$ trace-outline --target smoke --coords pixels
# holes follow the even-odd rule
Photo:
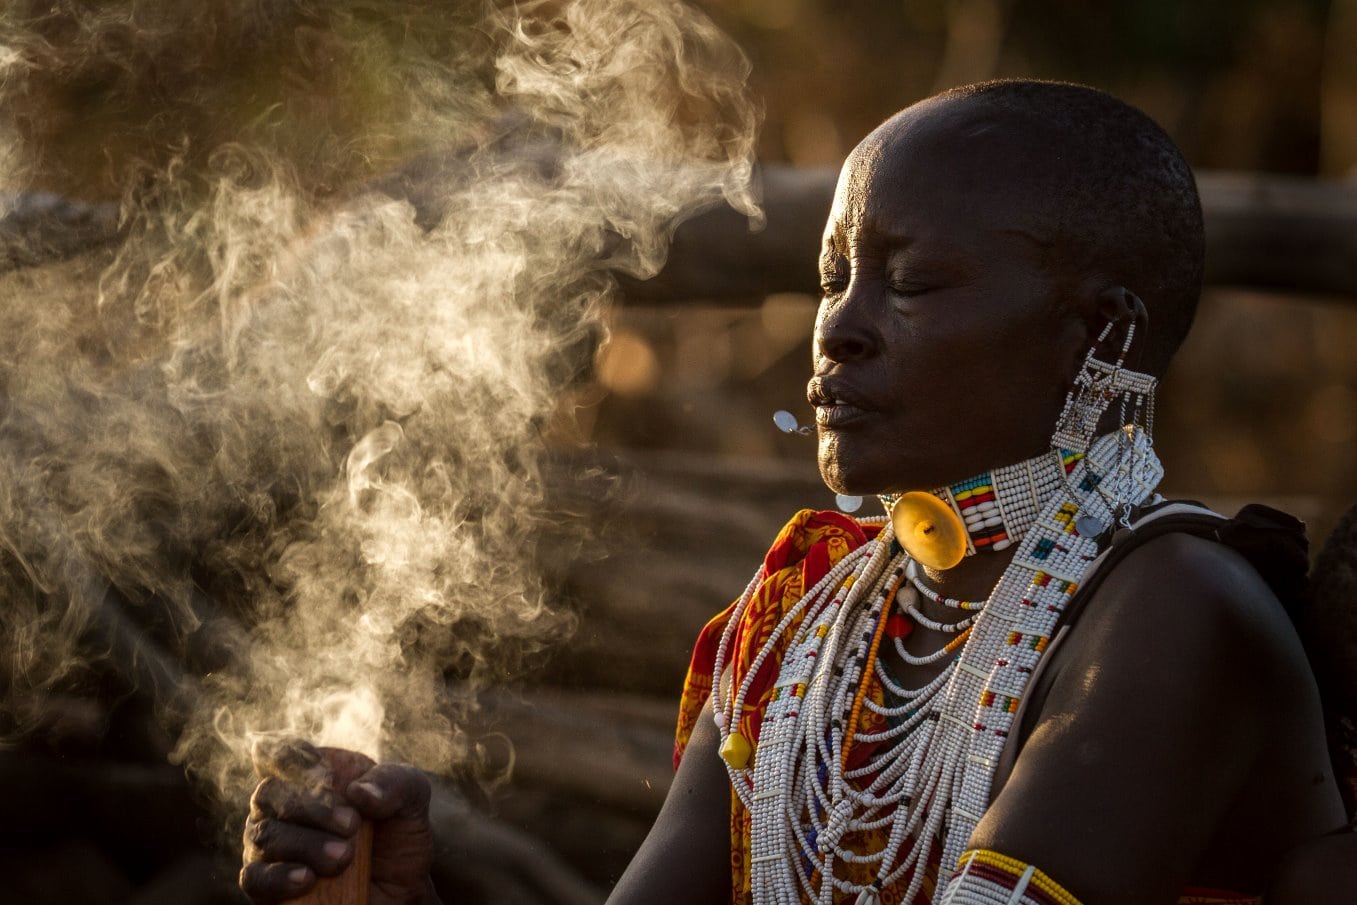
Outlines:
[[[667,0],[583,0],[488,7],[429,2],[261,0],[215,3],[33,1],[0,12],[0,189],[50,191],[85,200],[119,199],[123,239],[114,249],[0,275],[0,702],[15,730],[47,695],[80,686],[111,666],[153,688],[179,733],[174,757],[236,802],[250,785],[248,745],[261,734],[289,733],[447,771],[469,756],[458,722],[480,687],[510,677],[525,655],[566,635],[570,620],[551,605],[539,560],[588,544],[587,526],[554,508],[544,472],[567,390],[586,375],[618,271],[645,278],[660,267],[675,223],[722,198],[752,213],[747,189],[755,123],[742,54],[695,10]]]

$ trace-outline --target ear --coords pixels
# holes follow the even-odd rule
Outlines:
[[[1095,356],[1107,362],[1114,362],[1124,358],[1124,365],[1129,369],[1142,370],[1141,365],[1147,347],[1150,327],[1147,308],[1138,295],[1121,285],[1105,286],[1089,294],[1084,308],[1090,344],[1096,346]],[[1108,334],[1099,341],[1106,329]]]

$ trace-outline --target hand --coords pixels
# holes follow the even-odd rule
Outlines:
[[[433,842],[428,813],[431,788],[424,773],[409,765],[379,764],[360,754],[339,749],[315,748],[301,741],[256,747],[254,766],[263,779],[254,792],[244,834],[244,862],[239,885],[256,905],[272,905],[305,894],[319,878],[339,875],[353,861],[360,820],[371,821],[373,831],[369,905],[429,905],[438,901],[429,878]]]

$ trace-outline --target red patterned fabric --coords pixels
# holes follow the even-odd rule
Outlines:
[[[764,560],[760,583],[737,625],[724,670],[734,684],[744,683],[756,656],[788,611],[846,555],[875,537],[878,530],[837,512],[802,510],[781,531]],[[681,702],[674,757],[676,768],[697,719],[704,717],[703,707],[712,692],[712,675],[720,640],[734,609],[734,604],[705,625],[696,643]],[[753,678],[743,711],[738,716],[738,731],[757,748],[763,712],[773,693],[785,645],[776,645]],[[731,847],[732,903],[751,902],[749,859],[750,817],[737,796],[731,795]],[[858,850],[879,850],[886,842],[886,832],[877,831],[844,840]],[[927,905],[935,887],[940,851],[935,850],[922,891],[913,905]],[[903,897],[910,877],[881,891],[881,905],[904,905]],[[860,884],[870,883],[875,872],[856,865],[849,867],[851,879]],[[849,755],[849,767],[871,752],[867,745],[855,745]],[[866,693],[882,701],[883,691],[874,675]],[[861,731],[875,726],[882,718],[863,707],[862,714],[874,722],[858,726]],[[785,629],[788,641],[800,626],[797,619]]]
[[[735,654],[734,677],[742,682],[751,662],[780,620],[842,557],[877,535],[878,527],[861,525],[851,518],[838,512],[801,510],[782,529],[766,555],[762,567],[762,581],[739,626],[730,654]],[[694,649],[681,700],[674,755],[675,769],[704,705],[712,691],[712,678],[719,641],[734,609],[734,603],[707,623],[700,633]],[[754,682],[738,730],[756,744],[764,706],[779,671],[782,652],[780,648],[764,664]]]

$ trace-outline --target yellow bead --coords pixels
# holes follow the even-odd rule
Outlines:
[[[930,493],[916,491],[903,494],[891,508],[891,517],[896,539],[911,557],[926,567],[945,570],[954,567],[965,556],[967,549],[967,534],[963,521],[947,503]]]
[[[742,769],[747,766],[751,758],[753,751],[751,743],[741,734],[733,731],[723,742],[720,749],[720,754],[723,760],[733,769]]]

